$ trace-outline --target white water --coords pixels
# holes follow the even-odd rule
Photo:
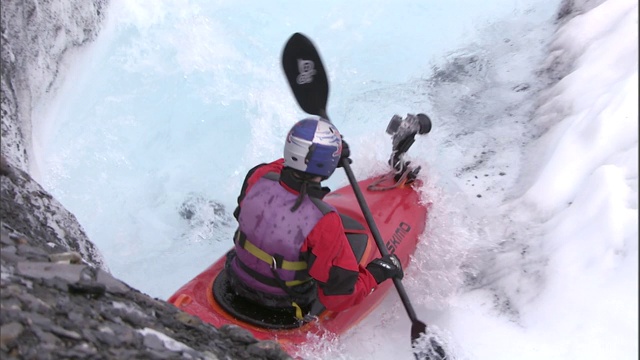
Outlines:
[[[37,110],[44,121],[33,131],[37,155],[34,174],[74,214],[103,253],[113,275],[146,293],[164,299],[229,249],[235,224],[230,215],[247,169],[280,156],[283,136],[295,120],[305,117],[289,90],[280,67],[281,48],[292,33],[301,32],[311,37],[318,47],[330,77],[329,114],[351,145],[357,178],[384,171],[391,141],[384,131],[391,115],[424,112],[433,119],[433,132],[419,139],[409,153],[415,163],[422,165],[423,199],[433,203],[427,231],[403,282],[421,320],[448,340],[450,351],[460,359],[562,359],[637,358],[638,244],[637,0],[609,0],[584,15],[576,17],[553,38],[557,1],[370,1],[280,2],[278,6],[258,1],[161,1],[150,3],[113,0],[108,21],[97,42],[69,58],[68,71],[51,101]],[[409,321],[395,292],[359,326],[339,339],[315,339],[300,349],[300,356],[319,359],[410,358]],[[555,87],[545,90],[549,78],[539,73],[552,54],[563,53],[577,59],[574,71]],[[329,183],[334,188],[348,184],[345,176],[338,171]],[[196,211],[189,221],[179,214],[185,201]],[[212,202],[226,207],[225,213],[216,212]],[[433,67],[442,70],[433,78]]]

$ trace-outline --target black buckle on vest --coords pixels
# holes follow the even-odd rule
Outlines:
[[[237,229],[236,231],[235,238],[235,242],[239,247],[244,248],[245,243],[247,239],[245,234],[240,231],[240,229]]]
[[[274,254],[276,255],[272,255],[272,261],[271,268],[274,269],[281,269],[282,267],[283,262],[284,258],[283,256],[279,254]]]

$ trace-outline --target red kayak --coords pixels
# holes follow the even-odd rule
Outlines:
[[[259,340],[274,340],[280,343],[284,350],[295,354],[296,346],[307,341],[307,334],[321,335],[326,332],[341,334],[360,322],[365,317],[382,301],[389,291],[393,283],[389,281],[383,283],[359,305],[338,313],[328,311],[319,304],[308,310],[313,316],[304,321],[297,320],[290,314],[279,314],[237,297],[229,291],[224,270],[225,255],[182,287],[171,296],[168,301],[183,310],[217,327],[227,324],[236,324],[249,330]],[[424,230],[427,216],[427,207],[421,203],[420,197],[416,190],[421,184],[419,180],[407,182],[400,180],[393,173],[360,181],[359,184],[388,252],[397,255],[405,267],[410,264],[410,256],[414,253],[420,236]],[[351,186],[346,186],[327,195],[324,200],[335,207],[341,215],[347,236],[360,263],[365,266],[372,260],[381,256],[353,190]]]
[[[386,130],[392,137],[392,151],[389,163],[392,169],[388,174],[357,182],[350,167],[350,161],[340,161],[351,184],[329,194],[323,200],[335,207],[341,216],[347,237],[356,257],[361,265],[365,266],[374,259],[388,253],[397,255],[404,267],[409,265],[411,255],[415,252],[419,238],[425,227],[428,206],[422,203],[416,189],[422,185],[416,177],[420,167],[413,167],[402,157],[414,142],[416,134],[428,134],[431,129],[431,120],[425,114],[409,115],[404,119],[397,115],[393,116]],[[426,331],[426,325],[417,318],[400,280],[385,281],[360,304],[342,312],[327,311],[318,301],[302,311],[306,315],[303,320],[291,313],[291,309],[270,309],[236,296],[230,287],[224,269],[226,255],[216,262],[178,290],[169,300],[175,306],[217,327],[227,324],[235,324],[247,329],[259,340],[276,340],[287,353],[296,353],[296,347],[306,342],[309,334],[320,336],[325,333],[342,334],[361,321],[381,302],[394,284],[412,323],[411,334],[413,346]],[[282,66],[290,86],[299,104],[304,111],[330,121],[326,111],[328,95],[328,80],[320,56],[310,39],[299,33],[294,33],[286,43],[282,56]],[[415,353],[417,358],[441,360],[447,357],[439,343],[432,341],[434,352]]]

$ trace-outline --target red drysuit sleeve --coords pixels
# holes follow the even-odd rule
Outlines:
[[[329,310],[339,312],[358,304],[378,286],[374,278],[363,266],[358,264],[344,232],[344,228],[337,212],[330,212],[323,217],[307,237],[306,245],[310,251],[310,264],[309,273],[318,283],[318,297],[321,303]]]

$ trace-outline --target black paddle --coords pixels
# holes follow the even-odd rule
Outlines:
[[[328,78],[318,52],[312,42],[305,36],[299,33],[294,33],[286,43],[282,56],[282,65],[290,86],[298,103],[305,112],[319,116],[330,121],[326,112],[326,107],[329,89]],[[341,164],[344,169],[382,257],[388,253],[368,206],[348,162],[343,160]],[[393,278],[393,282],[412,323],[411,334],[412,344],[416,344],[421,335],[426,333],[426,324],[418,319],[400,279]],[[441,345],[431,338],[431,345],[434,350],[427,353],[416,354],[417,360],[445,360],[447,357]]]

